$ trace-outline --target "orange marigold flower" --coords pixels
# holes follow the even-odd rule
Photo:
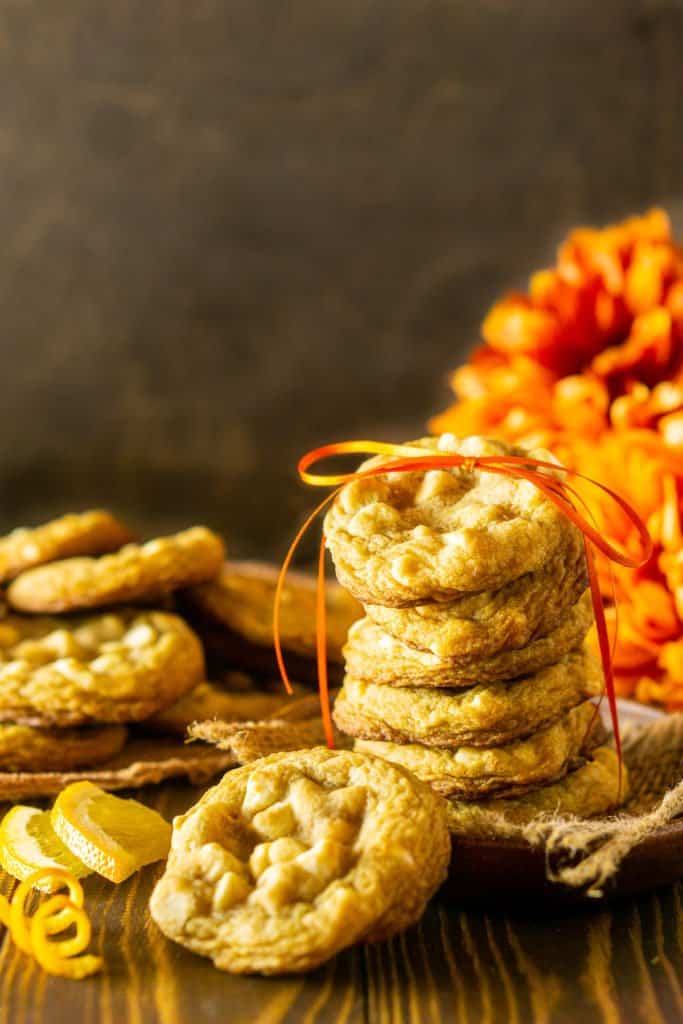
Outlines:
[[[661,555],[659,563],[672,593],[679,617],[683,618],[683,550],[680,549],[674,552],[666,552]]]
[[[430,423],[432,430],[497,435],[523,443],[549,447],[563,462],[621,492],[646,521],[657,550],[646,568],[635,571],[598,563],[601,585],[607,604],[618,598],[619,637],[614,666],[618,692],[672,708],[683,708],[683,249],[673,241],[667,213],[656,209],[603,229],[576,228],[559,248],[555,266],[532,274],[527,293],[512,292],[496,303],[483,321],[483,342],[451,379],[457,402]],[[630,522],[610,503],[597,501],[594,492],[579,486],[600,529],[634,553],[638,545]]]
[[[610,410],[610,419],[613,426],[618,429],[627,429],[633,427],[649,427],[656,428],[661,417],[665,417],[669,414],[683,412],[683,380],[678,381],[666,381],[658,384],[652,389],[640,382],[633,383],[625,394],[618,397],[613,401]]]
[[[595,375],[586,374],[567,376],[557,381],[552,387],[552,417],[561,430],[576,431],[586,436],[596,436],[605,430],[609,405],[609,396],[605,384]]]
[[[653,383],[664,378],[673,370],[675,363],[680,360],[680,346],[672,335],[672,321],[668,310],[660,307],[649,311],[635,318],[628,336],[622,343],[609,346],[592,360],[592,369],[596,375],[608,381],[614,389],[616,385],[620,391],[626,390],[630,381],[635,380]]]
[[[483,336],[492,349],[512,355],[517,354],[529,355],[543,364],[550,353],[556,350],[559,339],[560,325],[551,312],[533,306],[532,301],[525,296],[511,293],[493,308],[484,321],[482,328]]]

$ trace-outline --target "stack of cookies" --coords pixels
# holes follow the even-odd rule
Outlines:
[[[333,713],[338,727],[356,739],[356,748],[404,765],[448,799],[451,826],[455,832],[496,833],[501,816],[520,824],[544,810],[592,815],[614,807],[618,799],[618,764],[592,700],[603,691],[602,669],[583,644],[592,619],[582,534],[531,482],[467,467],[373,476],[354,480],[339,493],[326,517],[325,532],[340,582],[364,604],[366,615],[351,628],[345,650],[346,676]],[[413,443],[429,452],[477,456],[513,454],[551,460],[547,451],[527,452],[476,436],[462,440],[446,435]],[[384,458],[364,462],[363,469],[383,464]]]

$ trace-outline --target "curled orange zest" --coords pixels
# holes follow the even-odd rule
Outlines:
[[[83,908],[76,906],[67,896],[59,895],[50,898],[38,908],[31,919],[30,936],[34,956],[43,969],[52,974],[77,980],[88,976],[100,970],[102,966],[102,959],[96,955],[82,953],[89,945],[91,937],[91,924]],[[53,933],[50,924],[56,913],[66,911],[71,912],[77,933],[71,938],[57,942],[50,941],[49,935]]]
[[[83,906],[83,890],[77,879],[68,871],[55,868],[43,868],[33,873],[18,885],[9,903],[4,896],[0,901],[0,920],[7,926],[16,945],[24,952],[35,957],[39,964],[49,973],[74,979],[83,978],[102,968],[102,958],[91,955],[80,955],[90,942],[91,925]],[[28,897],[38,885],[47,883],[51,889],[67,888],[68,893],[53,896],[39,906],[31,918],[25,914],[25,905]],[[75,935],[59,942],[51,942],[49,937],[64,931],[75,924]]]
[[[653,546],[646,524],[625,499],[611,488],[577,471],[552,461],[512,455],[472,456],[445,453],[431,454],[423,448],[368,440],[353,440],[321,446],[303,455],[297,464],[301,481],[313,486],[335,488],[307,518],[297,533],[282,564],[276,590],[274,613],[274,642],[277,661],[285,687],[292,693],[282,653],[279,628],[279,605],[287,571],[301,539],[318,516],[346,484],[358,479],[398,472],[422,472],[434,469],[460,468],[471,471],[475,468],[488,472],[526,480],[531,483],[569,519],[584,535],[591,594],[604,676],[621,776],[622,751],[612,665],[612,654],[595,561],[595,550],[599,551],[610,561],[629,568],[641,568],[652,558]],[[634,527],[639,538],[640,554],[634,555],[611,543],[597,527],[589,510],[584,514],[575,504],[576,493],[563,476],[583,481],[614,502]],[[328,746],[333,746],[325,651],[324,544],[323,538],[318,567],[317,625],[316,631],[320,697]],[[378,455],[389,456],[391,461],[372,467],[345,473],[323,474],[310,472],[310,468],[322,459],[347,454]]]

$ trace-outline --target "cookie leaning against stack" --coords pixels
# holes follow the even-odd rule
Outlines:
[[[582,533],[531,482],[474,468],[457,467],[356,478],[342,489],[326,515],[325,532],[340,581],[365,605],[366,617],[352,626],[345,649],[346,678],[333,712],[338,727],[356,739],[356,748],[399,763],[448,797],[452,830],[482,835],[493,830],[495,819],[506,813],[517,822],[528,820],[545,807],[590,815],[611,809],[618,801],[618,767],[591,699],[603,692],[602,672],[583,642],[592,620]],[[461,440],[445,435],[410,443],[429,452],[478,456],[512,454],[553,461],[548,452],[523,450],[476,436]],[[382,465],[383,456],[366,461],[362,469]]]
[[[165,872],[149,900],[152,918],[167,936],[212,960],[217,967],[232,972],[273,974],[311,969],[356,941],[385,939],[417,921],[430,897],[446,876],[450,853],[445,804],[415,777],[384,760],[320,747],[273,755],[225,775],[188,813],[175,819],[171,851]]]
[[[226,553],[221,538],[201,526],[141,545],[131,544],[129,531],[106,511],[69,515],[33,529],[16,530],[0,540],[0,578],[9,583],[6,596],[10,607],[0,620],[0,789],[5,797],[58,784],[49,774],[103,766],[111,767],[113,785],[119,774],[127,783],[181,773],[195,767],[194,760],[165,756],[164,764],[154,761],[154,752],[134,740],[128,745],[127,726],[163,711],[187,695],[206,679],[201,642],[180,617],[154,608],[154,604],[176,589],[209,579],[218,572]],[[151,604],[151,608],[129,606],[128,602]],[[197,766],[198,776],[211,765]],[[225,764],[216,762],[209,774]]]

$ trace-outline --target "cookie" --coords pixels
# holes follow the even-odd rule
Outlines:
[[[372,476],[352,481],[342,489],[326,515],[324,529],[339,581],[362,602],[401,607],[432,600],[450,600],[466,592],[491,590],[541,568],[576,529],[561,511],[530,482],[476,469],[453,468]],[[409,444],[424,449],[426,454],[461,454],[466,456],[523,455],[555,462],[554,457],[544,450],[526,450],[476,436],[458,440],[446,433],[439,438],[426,438]],[[388,459],[382,456],[365,461],[361,468],[366,469],[383,465]]]
[[[400,744],[382,741],[356,740],[354,749],[387,759],[408,769],[438,792],[446,796],[457,796],[461,799],[477,799],[488,794],[514,796],[562,778],[571,768],[581,762],[586,753],[600,741],[604,732],[595,708],[589,701],[573,709],[554,723],[529,737],[496,747],[483,748],[472,746],[462,746],[454,750],[440,749],[417,744]]]
[[[131,737],[118,754],[103,764],[88,769],[61,771],[40,771],[0,772],[0,800],[10,801],[56,795],[73,782],[88,780],[109,791],[136,788],[158,783],[171,778],[184,778],[197,785],[205,784],[217,775],[236,764],[231,752],[198,744],[188,745],[178,738],[154,737]]]
[[[121,751],[125,744],[127,736],[126,727],[119,725],[56,729],[44,729],[12,724],[2,724],[0,728],[0,772],[16,772],[63,771],[93,766],[109,760]]]
[[[448,603],[432,603],[406,608],[391,608],[378,605],[365,605],[367,614],[381,628],[409,646],[431,653],[440,658],[488,658],[505,651],[521,648],[556,629],[568,615],[586,589],[587,577],[584,548],[581,536],[572,534],[567,541],[543,567],[495,590],[466,595]]]
[[[279,570],[274,564],[246,562],[227,562],[215,580],[190,588],[180,595],[181,607],[204,640],[210,655],[257,672],[277,673],[273,649],[273,606]],[[280,606],[280,639],[291,671],[298,678],[313,673],[316,650],[316,581],[313,576],[298,572],[288,572]],[[326,587],[327,625],[327,651],[329,660],[341,664],[343,647],[350,625],[362,615],[362,607],[339,585],[330,582]]]
[[[57,726],[138,721],[171,704],[204,679],[203,655],[198,639],[184,621],[170,613],[120,608],[117,612],[66,619],[10,616],[0,621],[0,721],[39,726]]]
[[[127,528],[108,512],[103,510],[94,510],[76,514],[68,514],[39,526],[30,528],[18,528],[0,539],[0,582],[8,580],[31,568],[50,562],[75,556],[98,555],[116,550],[131,540],[131,535]]]
[[[8,601],[16,610],[37,613],[55,613],[125,603],[157,602],[176,589],[209,579],[219,571],[225,552],[222,539],[204,527],[195,527],[174,535],[153,540],[141,545],[129,544],[116,553],[98,558],[70,558],[24,572],[11,583],[7,592]]]
[[[447,800],[449,827],[454,834],[462,836],[500,838],[502,831],[507,835],[518,831],[541,815],[590,817],[607,814],[614,810],[628,796],[628,777],[626,766],[622,766],[622,788],[620,800],[618,759],[614,749],[602,745],[592,752],[591,759],[559,781],[517,798],[474,801]]]
[[[477,685],[465,690],[450,691],[425,688],[400,688],[358,680],[348,675],[334,706],[334,720],[342,731],[356,738],[404,743],[416,743],[434,747],[455,748],[467,745],[482,747],[500,746],[542,729],[588,698],[599,695],[603,688],[603,677],[599,662],[586,650],[577,650],[565,656],[555,664],[513,681]]]
[[[189,725],[194,722],[213,719],[228,723],[263,720],[276,715],[290,699],[280,683],[278,690],[271,692],[260,691],[256,688],[245,692],[233,692],[209,682],[202,682],[190,692],[169,707],[145,720],[145,728],[174,735],[184,736]],[[297,687],[295,692],[299,695],[303,692],[303,687]]]
[[[272,679],[279,676],[279,669],[273,647],[250,644],[236,634],[200,619],[188,611],[184,604],[178,608],[200,638],[205,652],[211,678],[216,680],[227,671],[241,671],[251,676]],[[289,676],[310,687],[317,685],[318,677],[317,664],[315,659],[283,651]],[[331,685],[341,685],[344,666],[328,659],[328,675]]]
[[[408,773],[387,762],[348,751],[317,749],[277,754],[229,773],[186,814],[174,820],[172,847],[166,870],[153,892],[149,905],[152,917],[166,936],[213,960],[216,967],[234,973],[286,974],[311,969],[354,942],[387,936],[418,919],[428,899],[445,878],[451,851],[444,802]]]
[[[555,662],[582,643],[594,619],[590,595],[587,591],[572,608],[556,628],[546,635],[533,640],[524,646],[481,658],[459,656],[443,659],[429,652],[410,647],[380,628],[367,616],[352,626],[344,650],[347,672],[353,678],[396,687],[438,687],[455,688],[512,679],[535,672]]]

